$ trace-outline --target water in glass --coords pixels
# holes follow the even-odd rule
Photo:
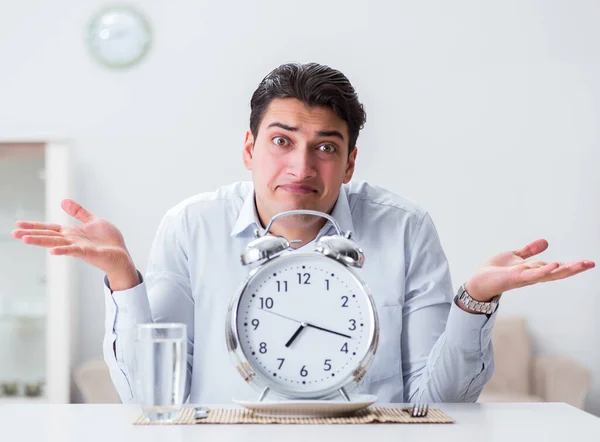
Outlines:
[[[187,359],[186,354],[187,336],[185,324],[162,324],[138,324],[136,340],[136,359],[135,372],[136,396],[146,418],[152,421],[169,421],[178,418],[182,406],[187,373],[186,366]]]

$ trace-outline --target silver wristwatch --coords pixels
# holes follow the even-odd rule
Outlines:
[[[496,311],[501,295],[496,296],[488,302],[477,301],[470,296],[466,290],[463,283],[459,288],[457,294],[457,298],[462,301],[465,306],[469,309],[479,313],[492,314]]]

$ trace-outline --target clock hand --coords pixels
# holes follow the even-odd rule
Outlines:
[[[304,325],[304,327],[311,327],[317,329],[334,334],[351,339],[352,339],[352,337],[348,335],[344,334],[328,329],[311,324],[300,321],[266,309],[259,309],[259,310],[287,319]],[[302,325],[301,327],[299,330],[302,330]],[[296,333],[299,333],[298,329]]]
[[[283,315],[266,309],[257,309],[286,319],[296,322],[300,324],[303,324],[303,322],[289,317]]]
[[[289,347],[298,336],[301,332],[307,325],[308,324],[302,323],[289,340],[285,345],[287,347]]]
[[[306,326],[321,330],[327,332],[344,337],[351,339],[352,339],[352,337],[348,335],[344,334],[331,330],[321,327],[308,323],[306,323]]]

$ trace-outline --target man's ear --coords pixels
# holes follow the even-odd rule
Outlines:
[[[349,156],[348,161],[346,168],[344,177],[343,184],[347,184],[351,179],[353,175],[355,168],[355,162],[357,154],[358,149],[355,147],[352,152]]]
[[[247,130],[246,132],[243,150],[242,154],[243,156],[243,162],[246,169],[251,171],[252,169],[253,150],[254,146],[254,137],[251,130]]]

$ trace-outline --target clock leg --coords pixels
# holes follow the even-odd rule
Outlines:
[[[347,393],[343,387],[338,390],[340,394],[346,401],[351,402],[351,401]]]
[[[270,389],[269,387],[265,387],[263,391],[261,393],[259,397],[258,402],[261,402],[266,396]]]

